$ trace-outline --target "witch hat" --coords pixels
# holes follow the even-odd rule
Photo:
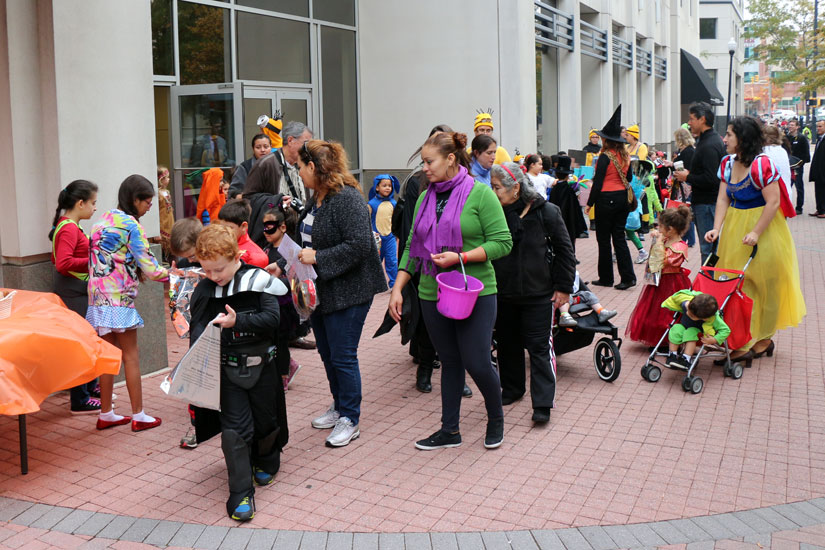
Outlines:
[[[605,139],[621,143],[628,143],[621,135],[621,103],[619,105],[610,119],[601,131],[596,132],[598,135]]]

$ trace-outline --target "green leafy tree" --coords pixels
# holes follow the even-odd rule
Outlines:
[[[825,33],[823,29],[824,20],[820,22],[816,37],[813,32],[813,0],[749,0],[750,18],[746,21],[747,31],[744,38],[759,39],[760,43],[754,49],[755,58],[781,70],[773,80],[778,84],[789,82],[802,82],[801,92],[812,92],[825,85]],[[818,40],[818,53],[815,52],[815,46]]]

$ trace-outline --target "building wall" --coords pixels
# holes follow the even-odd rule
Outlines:
[[[731,115],[744,114],[743,68],[744,42],[743,36],[744,26],[742,0],[714,1],[700,0],[699,7],[699,18],[716,18],[716,39],[700,39],[700,58],[706,69],[716,71],[716,83],[719,90],[724,96],[726,105],[719,108],[718,112],[724,114],[727,109],[727,99],[730,65],[730,55],[728,49],[728,41],[732,38],[737,42],[737,48],[733,60],[733,82],[731,88]]]
[[[138,173],[155,182],[155,131],[154,127],[149,3],[143,0],[41,0],[0,2],[0,156],[3,160],[0,177],[0,232],[2,236],[3,280],[12,287],[50,291],[53,267],[49,261],[51,245],[47,238],[59,191],[74,179],[84,178],[99,184],[98,215],[83,224],[87,230],[103,212],[116,206],[119,183],[128,175]],[[148,327],[140,332],[143,371],[166,367],[163,285],[144,285],[139,307]],[[157,211],[152,211],[140,220],[150,236],[159,234]]]
[[[528,0],[420,0],[414,2],[388,2],[384,0],[359,0],[360,104],[364,170],[403,169],[412,151],[421,145],[434,125],[443,122],[473,138],[473,122],[477,109],[494,108],[495,138],[510,152],[517,146],[523,151],[535,147],[535,77],[532,2]]]

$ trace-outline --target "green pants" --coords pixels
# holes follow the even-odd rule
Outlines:
[[[697,341],[699,340],[699,335],[702,333],[700,329],[696,327],[687,328],[682,325],[677,323],[672,326],[669,331],[668,338],[670,343],[678,345],[686,342]]]
[[[626,230],[626,234],[629,239],[635,246],[640,251],[643,247],[636,230]]]

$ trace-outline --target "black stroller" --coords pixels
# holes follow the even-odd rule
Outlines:
[[[614,382],[618,377],[621,370],[621,358],[620,349],[622,345],[622,340],[618,334],[618,327],[607,321],[603,323],[599,321],[598,315],[585,304],[572,304],[569,312],[579,323],[574,327],[559,327],[554,318],[553,337],[553,349],[557,356],[590,346],[597,334],[605,335],[597,341],[593,351],[593,360],[598,376],[606,382]],[[583,281],[580,286],[580,290],[589,290]]]

